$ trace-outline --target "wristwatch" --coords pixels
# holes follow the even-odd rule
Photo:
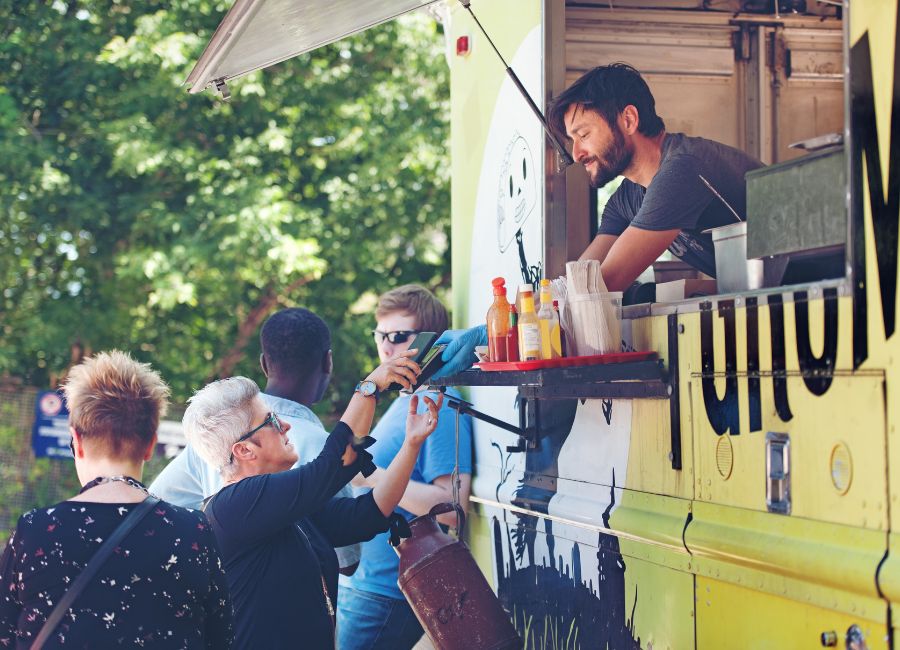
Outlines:
[[[374,397],[377,403],[380,393],[375,382],[370,380],[363,380],[357,384],[355,391],[360,393],[363,397]]]

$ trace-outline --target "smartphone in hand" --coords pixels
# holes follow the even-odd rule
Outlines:
[[[428,356],[434,342],[437,338],[438,334],[434,332],[419,332],[412,341],[408,349],[416,349],[417,353],[413,359],[416,363],[422,366],[425,359]],[[401,390],[404,387],[398,383],[392,383],[387,389],[387,391]]]
[[[447,347],[446,343],[432,346],[420,363],[421,371],[416,383],[411,390],[401,389],[401,392],[411,393],[426,383],[445,363],[442,358],[443,352]]]

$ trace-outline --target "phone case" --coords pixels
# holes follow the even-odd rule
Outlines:
[[[427,358],[423,360],[422,370],[419,376],[416,384],[411,391],[404,390],[401,392],[413,392],[423,385],[427,384],[427,382],[445,363],[442,358],[443,352],[447,347],[446,343],[432,347]]]
[[[410,344],[409,349],[418,349],[417,355],[412,359],[421,366],[432,348],[433,343],[438,337],[437,333],[433,332],[419,332]],[[394,391],[401,390],[404,388],[398,383],[392,383],[387,389],[387,391]]]

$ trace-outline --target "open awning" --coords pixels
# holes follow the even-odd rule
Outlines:
[[[237,0],[217,29],[186,81],[192,93],[198,93],[210,86],[215,86],[224,91],[224,82],[253,71],[273,65],[390,20],[397,16],[443,0]]]

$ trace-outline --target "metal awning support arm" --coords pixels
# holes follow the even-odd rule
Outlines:
[[[515,73],[507,63],[470,7],[471,0],[459,0],[462,5],[468,12],[504,66],[507,74],[522,96],[531,110],[540,122],[544,130],[557,152],[562,163],[561,172],[574,163],[572,157],[558,137],[550,127],[545,117]]]
[[[472,408],[472,404],[460,398],[453,397],[446,392],[446,386],[433,387],[444,395],[445,404],[450,408],[457,411],[457,424],[460,415],[467,414],[475,418],[517,435],[519,439],[518,444],[506,447],[508,452],[521,452],[538,448],[537,434],[539,415],[539,409],[537,400],[529,400],[522,397],[518,397],[519,402],[520,426],[513,425],[476,410]],[[534,426],[528,426],[526,411],[530,414],[530,419],[534,422]]]
[[[476,410],[472,408],[472,404],[461,399],[452,396],[446,393],[446,387],[440,387],[440,390],[444,395],[445,404],[450,408],[455,410],[460,414],[466,414],[517,435],[524,437],[526,432],[521,428],[508,423]]]

